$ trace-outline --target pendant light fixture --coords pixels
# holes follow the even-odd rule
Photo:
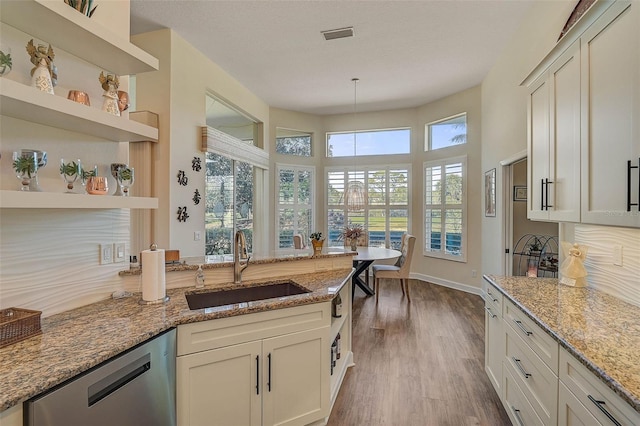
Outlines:
[[[346,206],[349,211],[354,211],[363,210],[367,203],[367,199],[364,186],[364,183],[357,179],[357,169],[356,165],[357,159],[357,131],[354,130],[353,140],[354,148],[354,173],[352,179],[348,180],[347,189],[345,195],[345,200]],[[354,118],[357,111],[357,84],[359,81],[358,77],[351,80],[354,84]]]

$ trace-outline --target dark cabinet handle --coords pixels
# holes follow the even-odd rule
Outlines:
[[[271,392],[271,353],[269,353],[267,357],[268,359],[268,376],[267,387],[269,392]]]
[[[512,359],[514,362],[514,363],[521,373],[525,379],[527,379],[533,375],[529,373],[524,369],[524,368],[521,363],[521,360],[514,357],[512,357]]]
[[[545,192],[545,180],[543,179],[541,179],[541,207],[540,211],[545,210],[545,196],[544,198]]]
[[[256,394],[259,395],[259,383],[260,373],[259,375],[260,366],[259,355],[257,355],[256,358]]]
[[[524,423],[520,415],[520,410],[515,408],[513,405],[512,407],[511,407],[513,411],[519,426],[524,426]]]
[[[588,399],[598,407],[598,408],[612,423],[617,426],[622,426],[608,411],[604,406],[606,404],[605,401],[600,401],[595,399],[592,395],[588,395]]]
[[[631,173],[633,169],[640,169],[640,157],[638,160],[638,166],[631,166],[631,160],[627,161],[627,211],[630,212],[632,206],[638,206],[638,210],[640,211],[640,170],[639,170],[638,177],[639,190],[638,191],[638,203],[631,203]]]
[[[553,207],[553,205],[550,205],[549,202],[549,184],[553,184],[555,182],[548,180],[550,179],[545,179],[545,196],[546,202],[545,209],[549,211],[549,207]]]

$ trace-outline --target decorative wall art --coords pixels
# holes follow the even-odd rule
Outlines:
[[[185,206],[178,208],[177,216],[177,220],[180,222],[186,222],[186,221],[189,217],[189,216],[187,212],[187,207]]]
[[[188,182],[188,178],[183,170],[179,170],[178,174],[177,175],[177,182],[182,186],[187,186]]]
[[[198,157],[194,157],[192,161],[192,170],[198,172],[200,171],[202,167],[201,164],[201,159]]]
[[[527,187],[525,186],[514,186],[513,193],[513,201],[526,201],[527,199]]]
[[[496,217],[496,187],[495,189],[496,181],[496,170],[495,168],[485,172],[485,217]]]
[[[198,189],[195,189],[194,194],[192,199],[195,205],[198,205],[200,202],[201,198],[201,194],[200,194]]]

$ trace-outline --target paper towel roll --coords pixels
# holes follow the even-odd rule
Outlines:
[[[146,250],[142,251],[142,301],[152,302],[162,300],[166,294],[165,269],[165,253],[163,249],[158,249],[154,250]]]

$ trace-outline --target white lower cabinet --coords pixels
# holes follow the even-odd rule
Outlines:
[[[183,325],[178,327],[177,388],[177,426],[294,425],[305,425],[327,418],[330,407],[330,303],[322,303]]]
[[[595,426],[600,424],[578,399],[567,388],[561,381],[559,387],[558,412],[558,424],[561,425],[584,426]]]
[[[503,404],[513,424],[517,426],[544,426],[544,424],[536,414],[533,408],[522,391],[511,373],[508,369],[504,369],[503,374]]]
[[[492,285],[487,285],[484,296],[485,300],[485,370],[492,384],[498,395],[501,395],[502,379],[502,362],[504,350],[504,336],[502,314],[502,296]]]

